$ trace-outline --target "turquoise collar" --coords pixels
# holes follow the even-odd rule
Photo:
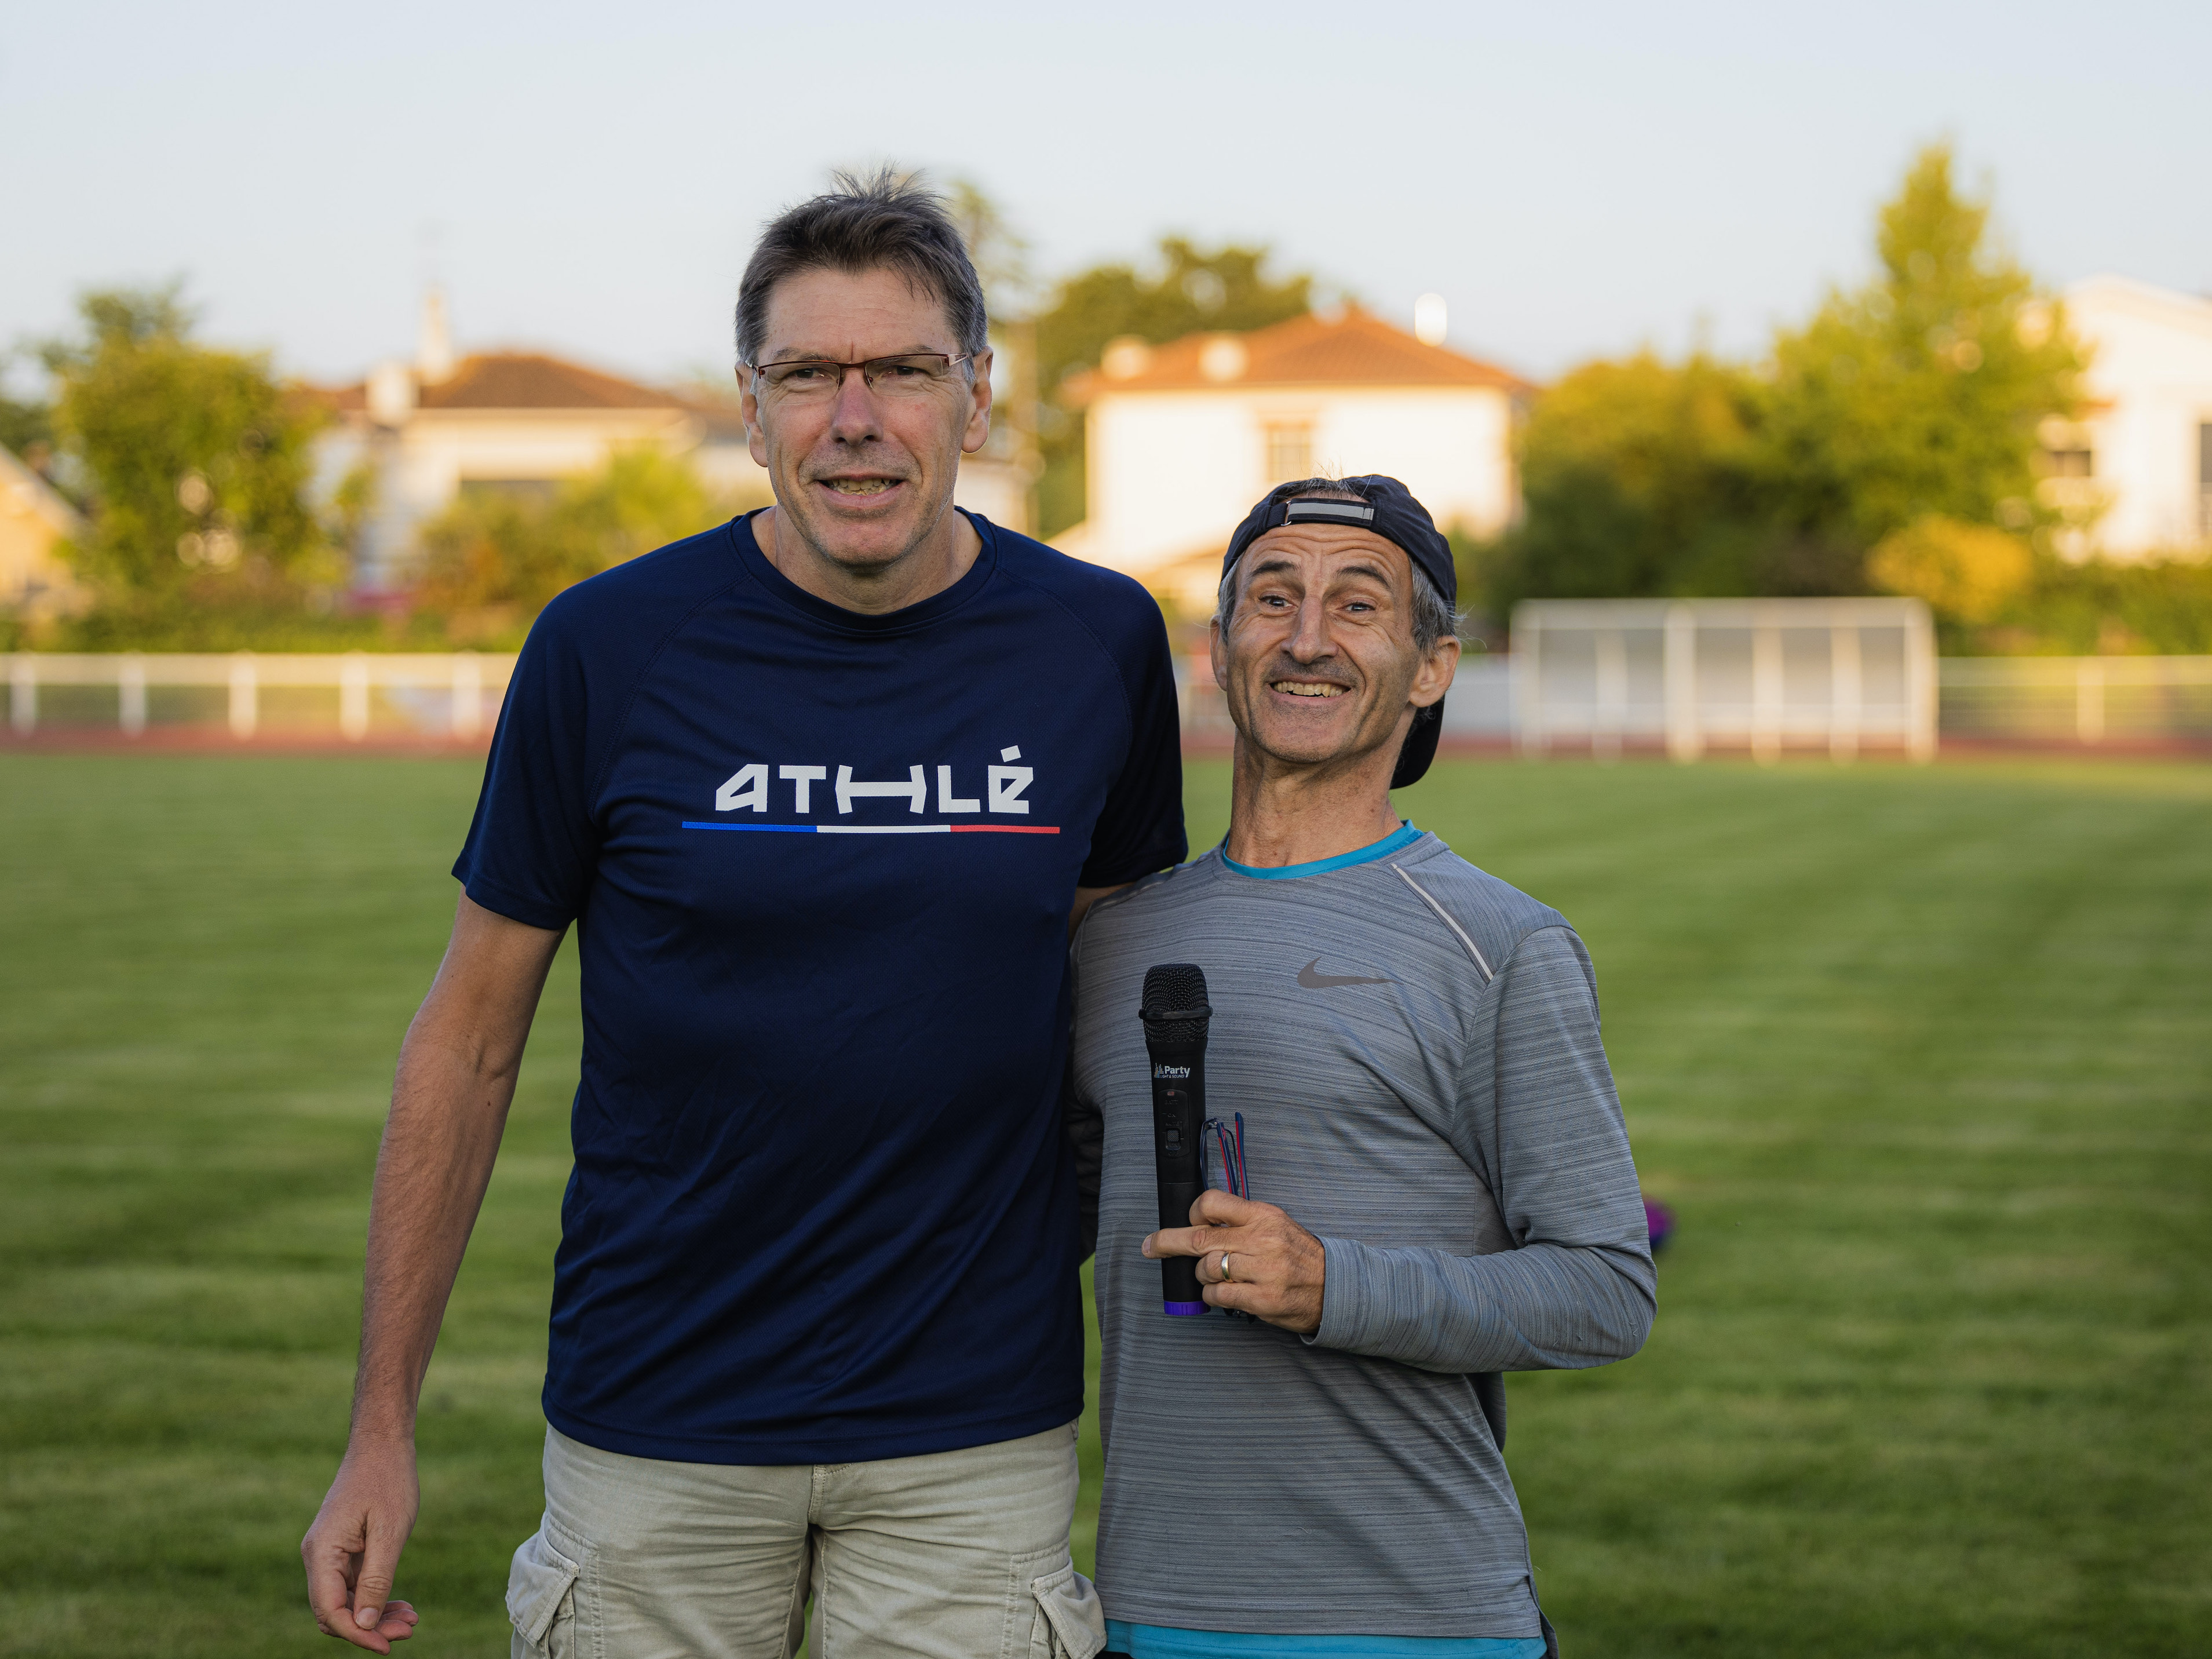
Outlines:
[[[1407,820],[1396,831],[1365,847],[1326,859],[1280,867],[1261,867],[1247,866],[1231,860],[1224,851],[1219,853],[1220,861],[1226,868],[1242,876],[1263,880],[1288,880],[1326,872],[1381,860],[1407,847],[1420,838],[1422,833]]]

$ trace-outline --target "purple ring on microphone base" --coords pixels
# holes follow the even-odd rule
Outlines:
[[[1202,1301],[1193,1302],[1164,1302],[1164,1308],[1166,1315],[1177,1316],[1203,1315],[1212,1310],[1209,1305]]]

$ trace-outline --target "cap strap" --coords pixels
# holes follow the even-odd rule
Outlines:
[[[1281,517],[1273,519],[1275,524],[1291,523],[1310,519],[1330,519],[1371,525],[1376,517],[1376,509],[1370,505],[1358,502],[1308,499],[1297,499],[1279,504]]]

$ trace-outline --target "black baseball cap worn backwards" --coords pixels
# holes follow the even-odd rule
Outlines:
[[[1372,532],[1401,548],[1434,585],[1448,604],[1456,608],[1456,573],[1449,542],[1437,529],[1431,514],[1401,481],[1383,475],[1364,475],[1317,484],[1309,482],[1279,486],[1258,502],[1233,533],[1224,560],[1224,578],[1252,543],[1273,528],[1293,523],[1334,524]],[[1406,787],[1423,777],[1436,754],[1444,699],[1418,713],[1401,748],[1389,787]],[[1322,488],[1360,497],[1358,501],[1300,498],[1300,493]]]

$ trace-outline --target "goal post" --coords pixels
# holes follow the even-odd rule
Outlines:
[[[1661,750],[1678,762],[1693,761],[1715,750],[1742,751],[1768,762],[1789,753],[1820,753],[1846,762],[1864,750],[1889,750],[1925,762],[1936,751],[1937,678],[1933,623],[1926,605],[1916,599],[1531,600],[1515,607],[1510,627],[1516,744],[1523,754],[1539,755],[1565,746],[1608,759],[1630,748]]]

